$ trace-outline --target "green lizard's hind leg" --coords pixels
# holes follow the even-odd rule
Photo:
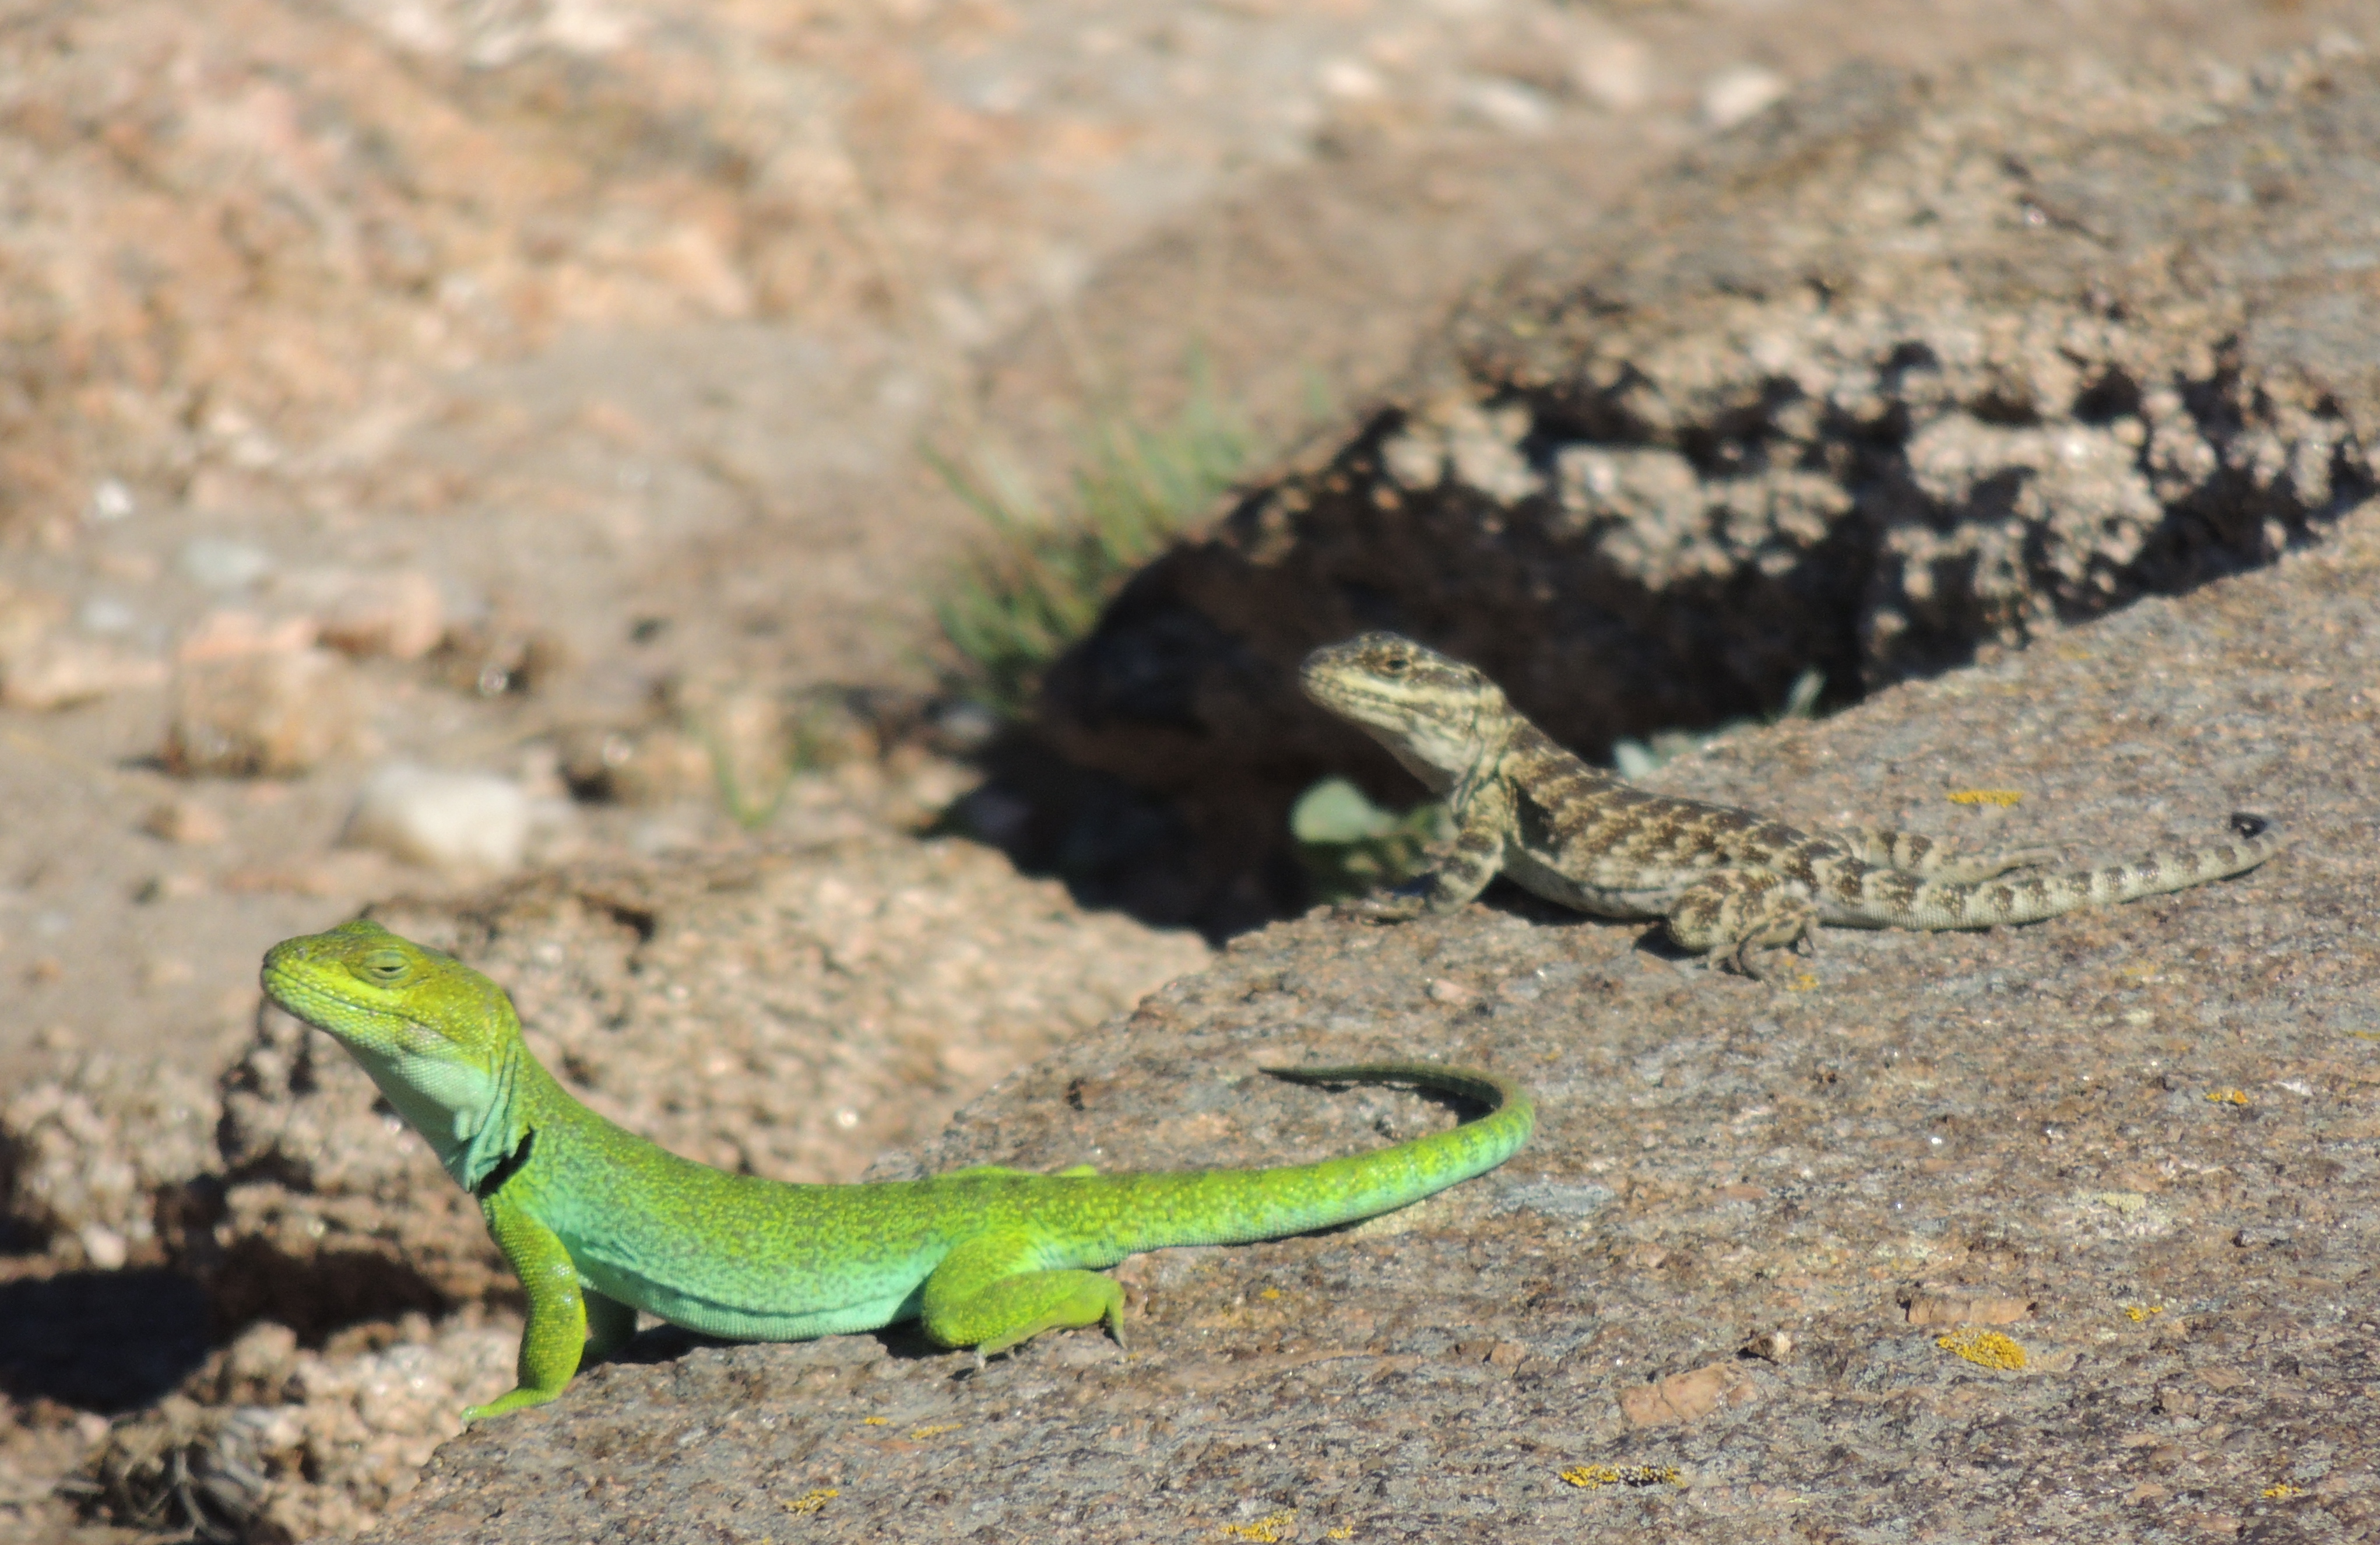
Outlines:
[[[555,1399],[567,1386],[589,1346],[589,1296],[583,1292],[576,1267],[559,1237],[500,1192],[481,1204],[491,1235],[519,1277],[528,1299],[528,1321],[517,1354],[516,1387],[490,1404],[468,1407],[462,1415],[467,1424]],[[596,1315],[599,1332],[609,1334],[619,1327],[611,1308],[626,1308],[607,1298]]]
[[[635,1336],[638,1311],[631,1306],[589,1288],[582,1288],[589,1333],[581,1359],[582,1366],[607,1359]]]
[[[1105,1323],[1122,1345],[1123,1295],[1118,1283],[1099,1272],[1073,1269],[1042,1269],[1034,1265],[1039,1250],[1031,1236],[1020,1231],[980,1235],[959,1246],[929,1274],[924,1285],[923,1321],[929,1337],[949,1347],[973,1347],[982,1356],[998,1355],[1048,1330]]]

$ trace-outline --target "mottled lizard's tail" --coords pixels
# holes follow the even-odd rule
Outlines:
[[[1846,890],[1856,894],[1820,896],[1820,918],[1828,923],[1925,930],[1957,930],[2033,922],[2085,907],[2114,905],[2148,895],[2177,891],[2252,870],[2286,847],[2289,840],[2265,817],[2242,812],[2230,816],[2235,840],[2207,847],[2152,854],[2131,861],[2079,870],[2032,872],[1983,882],[1926,881],[1888,870],[1866,870]]]

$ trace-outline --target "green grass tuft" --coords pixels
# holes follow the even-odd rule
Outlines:
[[[1451,821],[1443,803],[1429,801],[1400,815],[1377,807],[1352,783],[1333,776],[1306,788],[1291,809],[1290,830],[1316,901],[1337,903],[1412,879],[1427,868],[1430,847],[1452,836]]]
[[[1151,429],[1108,414],[1095,422],[1067,497],[1052,509],[1021,482],[980,455],[965,464],[929,450],[928,463],[984,521],[985,534],[959,566],[934,608],[939,627],[956,662],[952,687],[1011,722],[1027,718],[1043,673],[1063,651],[1089,632],[1099,612],[1130,575],[1152,559],[1234,482],[1249,456],[1249,436],[1237,414],[1220,402],[1205,370],[1194,362],[1190,399],[1172,422]]]

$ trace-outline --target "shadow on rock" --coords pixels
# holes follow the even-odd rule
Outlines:
[[[150,1269],[110,1272],[78,1271],[0,1284],[0,1393],[20,1402],[49,1401],[70,1407],[111,1415],[147,1406],[172,1391],[201,1364],[209,1349],[206,1303],[196,1284],[170,1271]]]
[[[426,1276],[382,1254],[364,1251],[331,1251],[301,1259],[285,1253],[268,1240],[248,1236],[231,1246],[212,1279],[212,1324],[225,1335],[261,1320],[289,1326],[306,1345],[319,1345],[332,1332],[365,1322],[395,1320],[415,1311],[437,1320],[458,1306]]]

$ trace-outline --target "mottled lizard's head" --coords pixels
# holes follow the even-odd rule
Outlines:
[[[1502,691],[1481,672],[1394,633],[1375,632],[1313,651],[1301,668],[1301,685],[1310,700],[1368,732],[1419,777],[1440,793],[1493,751],[1511,725],[1509,706]]]
[[[487,1072],[495,1068],[520,1034],[509,1001],[492,981],[453,957],[411,943],[375,922],[359,918],[322,933],[289,939],[273,947],[265,955],[260,979],[266,994],[290,1013],[336,1038],[371,1069],[375,1059],[401,1064],[417,1059],[467,1064]]]

